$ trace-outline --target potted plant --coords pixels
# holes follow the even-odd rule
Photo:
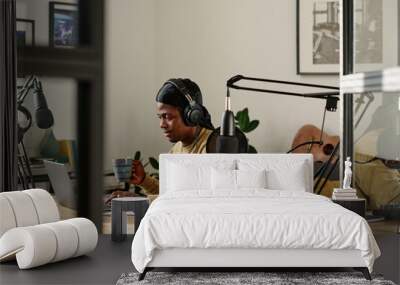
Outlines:
[[[235,125],[244,133],[248,133],[254,130],[258,127],[259,124],[259,120],[250,120],[248,108],[247,107],[242,110],[238,111],[235,116]],[[253,146],[249,144],[248,148],[248,152],[251,153],[257,153],[257,151],[254,146]]]

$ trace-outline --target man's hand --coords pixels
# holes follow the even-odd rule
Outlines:
[[[136,194],[128,191],[123,191],[119,190],[112,192],[112,193],[105,202],[105,204],[106,204],[110,203],[113,198],[126,197],[131,197],[136,196]]]
[[[145,173],[144,168],[140,160],[133,160],[132,165],[132,174],[130,182],[133,184],[137,185],[142,183],[145,177]]]

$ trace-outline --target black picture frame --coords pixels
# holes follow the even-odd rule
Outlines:
[[[78,5],[71,3],[57,2],[51,1],[53,2],[49,2],[49,46],[56,48],[74,48],[78,46],[79,40],[79,22]]]
[[[17,47],[34,46],[35,46],[35,21],[30,19],[17,18],[16,21],[16,37]]]
[[[298,75],[338,75],[340,70],[340,40],[339,35],[340,31],[339,22],[339,0],[296,0],[296,71]],[[318,10],[315,4],[322,5],[326,5],[326,11]],[[318,54],[318,47],[324,48],[324,50]],[[329,18],[329,20],[324,20],[323,14],[327,14],[325,18]],[[318,20],[316,15],[322,15]],[[328,17],[328,8],[331,14]]]

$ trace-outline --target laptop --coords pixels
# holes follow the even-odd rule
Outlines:
[[[69,208],[76,209],[77,207],[77,199],[76,186],[74,182],[70,177],[68,171],[68,165],[52,161],[44,160],[44,164],[57,201],[60,204]]]
[[[77,184],[75,179],[71,179],[69,172],[69,165],[47,160],[44,160],[44,164],[52,187],[55,194],[55,198],[59,204],[72,209],[77,209],[78,196],[77,191]],[[111,203],[103,205],[103,211],[111,211]],[[106,199],[107,195],[103,198]]]

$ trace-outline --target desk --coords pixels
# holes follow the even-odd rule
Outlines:
[[[47,172],[45,167],[43,163],[36,163],[31,165],[31,169],[34,182],[38,184],[36,187],[45,189],[51,193],[53,192]],[[114,190],[121,187],[121,183],[118,183],[115,178],[112,170],[107,169],[103,171],[104,187],[105,192],[109,191]],[[66,165],[69,177],[73,180],[77,180],[77,172],[67,163]]]

